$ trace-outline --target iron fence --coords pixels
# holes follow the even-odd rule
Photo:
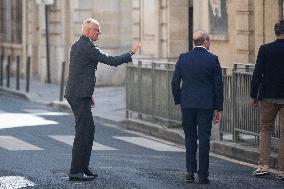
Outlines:
[[[126,106],[128,119],[133,118],[131,113],[133,112],[137,113],[139,119],[149,119],[149,117],[153,120],[164,120],[170,123],[175,122],[181,123],[181,115],[179,106],[175,106],[171,91],[171,85],[170,85],[175,63],[164,61],[160,61],[148,59],[139,59],[128,65],[126,69]],[[250,84],[254,68],[254,64],[234,64],[233,69],[224,67],[222,69],[222,75],[224,86],[224,108],[220,125],[220,136],[221,140],[224,134],[232,134],[234,142],[238,142],[240,133],[254,136],[258,139],[259,135],[259,115],[260,117],[259,108],[252,107],[251,103],[251,99],[249,95],[250,91]],[[275,138],[279,138],[279,115],[276,120],[274,129],[272,135]]]
[[[170,122],[178,122],[180,119],[180,113],[178,107],[174,105],[173,100],[171,93],[170,83],[172,75],[172,67],[175,63],[171,63],[144,59],[143,60],[139,60],[135,63],[131,63],[127,65],[126,80],[126,101],[127,115],[131,116],[130,112],[137,112],[140,118],[143,116],[149,118],[157,120],[162,120]]]

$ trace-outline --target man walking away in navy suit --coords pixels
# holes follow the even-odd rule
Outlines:
[[[275,25],[274,30],[277,38],[274,42],[260,46],[258,53],[256,64],[251,83],[251,91],[250,95],[253,100],[253,105],[256,106],[260,100],[260,141],[259,150],[260,154],[259,161],[259,167],[252,173],[256,176],[263,176],[269,174],[269,166],[271,142],[271,131],[278,112],[280,116],[280,134],[278,158],[278,169],[277,178],[284,181],[284,20],[283,20],[276,24]]]
[[[171,84],[172,86],[172,93],[174,98],[175,104],[180,104],[182,115],[182,125],[185,135],[186,157],[186,167],[187,169],[186,182],[195,182],[194,173],[198,173],[198,182],[201,184],[209,184],[209,160],[210,140],[212,124],[212,118],[214,123],[218,123],[221,118],[221,112],[223,109],[223,88],[221,68],[219,62],[218,57],[209,52],[210,41],[208,32],[202,30],[198,30],[194,32],[193,37],[195,48],[188,52],[181,54],[176,64]],[[197,160],[196,156],[197,148],[197,138],[199,141],[199,165],[197,171]],[[215,116],[214,114],[214,110],[216,110]],[[182,80],[182,87],[180,85]]]

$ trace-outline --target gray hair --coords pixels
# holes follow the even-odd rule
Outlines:
[[[87,29],[93,27],[95,26],[93,25],[99,25],[99,22],[96,20],[92,18],[88,18],[84,20],[82,24],[82,32],[83,32]]]
[[[275,24],[274,29],[276,37],[277,36],[284,34],[284,20],[279,21],[281,22]]]
[[[195,46],[201,46],[203,45],[205,40],[209,40],[210,39],[209,36],[208,32],[204,30],[200,29],[196,30],[195,30],[193,34],[193,38]]]

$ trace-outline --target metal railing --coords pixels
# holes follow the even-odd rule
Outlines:
[[[250,89],[252,76],[254,68],[254,65],[250,64],[236,64],[235,63],[231,81],[232,89],[232,100],[231,98],[232,108],[231,116],[233,119],[233,136],[234,142],[238,142],[240,132],[241,133],[256,136],[257,138],[257,144],[258,144],[260,129],[260,113],[259,108],[254,108],[251,104],[252,100],[250,97]],[[279,139],[279,114],[276,119],[272,133],[273,138]]]
[[[130,114],[134,111],[139,119],[146,119],[153,118],[149,120],[164,120],[170,122],[181,122],[181,117],[180,108],[174,104],[174,103],[171,91],[171,80],[175,63],[146,59],[139,59],[128,65],[126,69],[126,100],[127,118],[130,119],[134,117]],[[232,134],[234,142],[239,142],[239,135],[243,134],[255,136],[258,140],[260,127],[259,118],[260,115],[259,108],[253,108],[251,104],[250,91],[250,84],[254,68],[254,64],[234,64],[233,69],[224,67],[222,70],[222,75],[224,86],[224,108],[220,125],[220,138],[221,140],[224,134]],[[279,138],[279,116],[276,121],[272,136],[275,138]]]
[[[162,120],[170,122],[176,122],[180,120],[180,112],[178,107],[174,105],[170,85],[174,63],[163,62],[159,61],[154,61],[145,59],[143,60],[139,60],[138,63],[134,63],[128,64],[127,68],[126,77],[126,105],[127,113],[128,117],[132,117],[131,116],[130,112],[137,112],[139,117],[143,116],[147,116],[152,118],[156,120]]]
[[[227,68],[222,68],[222,77],[224,88],[224,99],[223,108],[222,117],[220,125],[220,138],[223,138],[223,134],[226,133],[231,133],[233,132],[232,115],[232,73],[232,69],[225,67]]]

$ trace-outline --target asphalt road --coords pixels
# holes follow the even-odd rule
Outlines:
[[[68,175],[71,158],[72,142],[72,138],[74,134],[74,120],[72,115],[64,112],[58,112],[48,107],[42,105],[4,96],[0,96],[0,189],[21,188],[72,188],[125,189],[169,189],[192,188],[209,188],[220,189],[229,188],[235,189],[284,188],[284,181],[278,181],[273,174],[265,178],[256,178],[251,175],[254,168],[215,157],[210,157],[210,175],[211,183],[208,185],[200,185],[196,183],[189,184],[185,182],[185,154],[183,146],[170,143],[136,133],[127,131],[113,125],[95,121],[96,128],[94,149],[92,152],[90,167],[97,172],[99,178],[91,182],[69,182]]]

